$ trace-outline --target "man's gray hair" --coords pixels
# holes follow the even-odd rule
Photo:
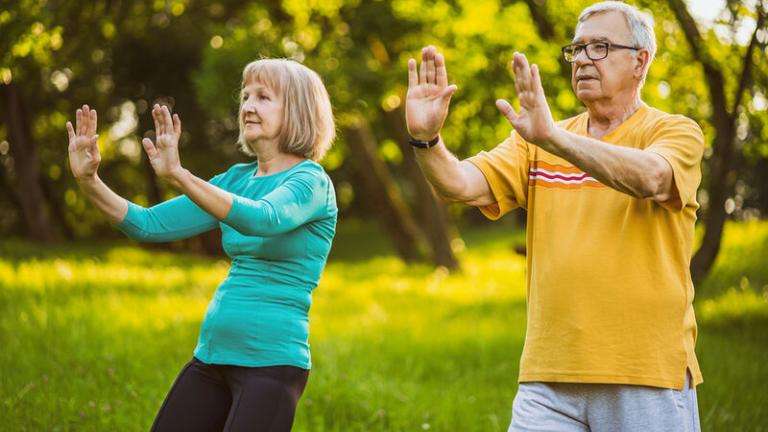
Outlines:
[[[634,6],[625,3],[620,1],[603,1],[592,5],[583,10],[579,16],[577,26],[585,21],[594,15],[611,12],[619,12],[623,14],[632,37],[632,45],[647,49],[650,54],[648,63],[642,77],[641,86],[644,82],[651,63],[655,57],[657,47],[654,29],[654,18],[649,14],[641,11]]]

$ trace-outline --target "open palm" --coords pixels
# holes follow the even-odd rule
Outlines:
[[[554,120],[546,100],[537,64],[530,66],[524,54],[515,53],[513,61],[513,71],[515,75],[515,85],[520,106],[519,114],[506,100],[500,99],[496,102],[498,109],[502,112],[522,138],[531,143],[538,144],[545,144],[552,134],[555,128]]]
[[[155,142],[148,138],[144,138],[142,141],[143,146],[155,173],[160,177],[170,177],[181,169],[178,145],[181,134],[181,122],[179,116],[176,114],[171,115],[167,107],[156,104],[152,110],[152,114],[155,126]]]
[[[97,111],[90,109],[88,105],[84,105],[76,111],[76,121],[75,128],[69,120],[66,124],[69,140],[68,151],[70,168],[75,178],[79,179],[83,179],[95,176],[100,162],[101,158],[98,146],[97,123]]]
[[[406,99],[406,120],[409,133],[415,138],[423,140],[430,140],[438,135],[446,119],[451,97],[458,87],[454,85],[448,85],[447,73],[443,56],[436,53],[436,49],[432,45],[422,49],[422,61],[419,73],[416,68],[416,60],[410,58],[408,65],[409,86]]]

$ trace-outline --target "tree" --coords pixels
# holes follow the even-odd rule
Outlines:
[[[719,252],[724,225],[727,215],[725,206],[727,198],[731,194],[734,182],[733,161],[735,157],[736,131],[740,111],[746,109],[743,105],[744,94],[751,85],[756,52],[763,51],[765,44],[764,36],[761,48],[758,36],[760,31],[765,32],[766,5],[762,2],[758,4],[756,25],[749,42],[738,64],[740,71],[734,78],[738,80],[730,99],[726,93],[729,87],[723,70],[727,70],[718,61],[708,47],[712,39],[706,40],[701,34],[682,0],[669,0],[669,5],[678,21],[692,52],[693,56],[703,69],[712,105],[712,112],[709,120],[715,129],[715,135],[712,145],[712,155],[708,162],[709,168],[708,207],[704,215],[705,234],[700,247],[695,254],[691,264],[691,272],[695,281],[701,281],[712,266]]]

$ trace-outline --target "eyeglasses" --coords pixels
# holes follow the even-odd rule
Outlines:
[[[572,44],[562,47],[562,52],[564,57],[567,62],[571,63],[575,62],[576,57],[584,50],[586,49],[586,54],[589,59],[594,61],[603,59],[607,57],[609,50],[614,49],[627,49],[638,50],[642,48],[615,44],[610,42],[604,42],[600,41],[586,44]]]

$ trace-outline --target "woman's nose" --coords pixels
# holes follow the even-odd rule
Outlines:
[[[254,103],[249,99],[245,101],[243,105],[243,111],[248,112],[250,113],[255,112],[255,103]]]

